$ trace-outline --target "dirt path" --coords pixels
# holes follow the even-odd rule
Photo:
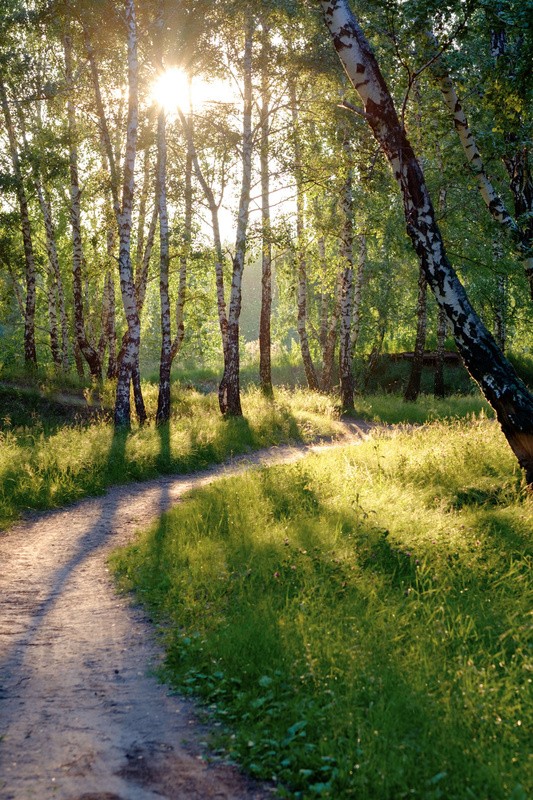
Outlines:
[[[116,594],[105,562],[110,550],[131,540],[136,529],[145,526],[192,488],[247,469],[252,465],[295,461],[307,453],[340,445],[333,443],[306,447],[277,447],[192,476],[163,478],[147,483],[112,488],[105,496],[36,517],[19,525],[0,537],[0,800],[210,800],[262,800],[273,795],[270,787],[251,783],[234,768],[220,763],[208,763],[203,727],[196,721],[193,703],[172,695],[149,674],[162,655],[146,615]],[[372,426],[352,423],[347,428],[346,442],[360,440]]]

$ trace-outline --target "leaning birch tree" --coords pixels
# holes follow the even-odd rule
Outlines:
[[[389,162],[402,194],[407,231],[438,304],[444,308],[449,319],[458,349],[468,370],[495,411],[503,432],[520,465],[524,469],[528,485],[533,487],[533,398],[501,351],[473,308],[463,287],[447,256],[421,166],[417,160],[370,45],[352,11],[347,0],[320,0],[323,16],[342,64],[364,107],[355,111],[366,120]]]

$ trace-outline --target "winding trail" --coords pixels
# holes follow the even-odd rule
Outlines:
[[[171,694],[150,673],[163,656],[145,613],[124,597],[117,596],[105,561],[111,550],[130,541],[136,530],[146,526],[193,488],[256,466],[293,462],[307,454],[360,441],[372,427],[369,423],[346,423],[346,438],[326,444],[269,448],[195,475],[161,478],[154,481],[111,488],[105,496],[85,500],[64,509],[33,517],[0,535],[0,800],[239,800],[264,800],[272,795],[272,787],[251,782],[233,766],[211,760],[204,739],[207,730],[196,720],[194,703]]]

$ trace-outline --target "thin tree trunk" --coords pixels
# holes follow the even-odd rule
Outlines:
[[[271,231],[269,158],[270,144],[269,140],[270,130],[270,94],[268,69],[270,52],[270,28],[263,20],[262,31],[261,110],[261,134],[260,157],[261,187],[262,203],[261,207],[262,217],[262,281],[259,341],[260,361],[259,373],[261,390],[266,397],[273,397],[271,366],[271,319],[272,297],[272,252]]]
[[[243,96],[242,175],[235,248],[235,252],[232,259],[233,266],[228,318],[227,347],[224,357],[224,373],[219,386],[219,405],[222,413],[231,417],[242,416],[240,393],[239,356],[239,321],[241,309],[241,288],[247,242],[247,236],[252,169],[252,53],[254,22],[251,11],[248,11],[246,16],[243,64]]]
[[[318,381],[310,350],[307,329],[307,267],[304,249],[304,198],[302,174],[302,159],[301,146],[298,129],[299,125],[299,114],[296,93],[296,85],[293,77],[289,86],[293,130],[294,148],[294,171],[296,182],[296,225],[298,280],[297,285],[297,329],[300,341],[300,346],[305,373],[308,386],[311,390],[318,390]]]
[[[367,254],[366,235],[363,233],[358,236],[359,245],[359,249],[357,270],[354,282],[354,292],[352,304],[352,319],[350,344],[352,356],[352,362],[354,356],[360,332],[361,318],[361,305]]]
[[[161,107],[158,117],[157,141],[158,147],[157,172],[157,198],[159,214],[160,250],[159,284],[160,294],[161,332],[162,339],[160,359],[158,402],[156,417],[156,424],[166,423],[170,417],[170,388],[171,358],[171,315],[169,291],[169,235],[166,193],[166,155],[167,157],[165,111]]]
[[[414,353],[408,382],[404,394],[404,402],[415,402],[420,394],[422,370],[423,368],[425,347],[427,331],[427,279],[426,281],[424,270],[420,267],[418,283],[417,312],[417,326]]]
[[[342,208],[344,219],[342,238],[342,254],[345,265],[342,274],[340,305],[340,330],[339,369],[341,400],[341,404],[344,411],[349,413],[354,411],[353,351],[351,341],[351,331],[353,311],[354,242],[353,170],[350,165],[348,172],[342,200]],[[345,136],[344,149],[350,157],[349,140]]]
[[[180,351],[185,337],[184,311],[187,293],[187,273],[192,241],[193,202],[192,185],[193,155],[189,142],[187,142],[184,189],[185,210],[184,217],[184,231],[182,243],[182,251],[180,257],[180,265],[178,289],[175,312],[176,326],[176,331],[171,348],[171,356],[173,360]]]
[[[525,470],[527,483],[533,486],[533,398],[510,364],[505,358],[472,307],[465,291],[447,257],[423,173],[399,120],[391,97],[372,51],[346,0],[321,0],[325,20],[340,58],[352,83],[364,105],[364,114],[390,163],[395,177],[402,191],[407,230],[438,303],[445,309],[452,326],[457,346],[468,370],[495,411],[503,431],[521,467]]]
[[[506,349],[507,328],[506,323],[507,287],[507,278],[503,275],[497,275],[497,288],[495,308],[494,329],[494,336],[503,354]]]
[[[115,379],[117,375],[116,333],[115,294],[115,286],[112,272],[108,271],[106,278],[106,305],[105,328],[105,337],[108,349],[108,365],[106,375],[108,379]]]
[[[337,275],[332,310],[327,321],[324,345],[322,356],[322,368],[321,385],[320,387],[323,392],[331,392],[333,385],[333,374],[336,348],[338,335],[339,321],[341,314],[341,302],[343,279],[343,270],[340,270]]]
[[[25,363],[29,366],[37,366],[37,357],[35,335],[36,285],[36,270],[27,197],[25,192],[15,131],[8,100],[6,87],[0,75],[0,99],[8,135],[10,155],[15,181],[16,191],[19,208],[25,260],[25,275],[26,293],[24,313],[24,355]]]
[[[319,309],[319,341],[322,354],[325,352],[326,346],[328,327],[329,305],[329,298],[325,288],[326,278],[328,270],[328,266],[326,258],[326,244],[324,236],[319,236],[317,246],[321,271],[321,287]]]
[[[75,338],[79,348],[88,364],[91,375],[99,382],[102,377],[101,363],[98,354],[88,340],[85,329],[83,295],[82,271],[84,260],[81,230],[81,209],[78,170],[78,154],[76,141],[77,131],[74,103],[72,98],[73,80],[72,55],[72,41],[69,29],[64,37],[65,75],[66,82],[69,93],[67,100],[67,109],[69,140],[70,196],[70,218],[72,234],[73,252],[73,287]]]
[[[215,256],[215,270],[218,318],[221,335],[223,353],[225,362],[228,345],[228,322],[225,295],[224,266],[224,256],[220,232],[219,217],[218,213],[219,209],[212,190],[207,182],[200,166],[193,138],[192,120],[188,120],[182,111],[178,108],[179,117],[185,134],[195,173],[207,201],[211,218]]]
[[[128,112],[126,144],[123,171],[122,200],[120,212],[118,216],[119,228],[119,269],[121,292],[127,325],[127,336],[119,357],[118,374],[114,415],[115,426],[129,426],[131,422],[130,397],[130,384],[133,371],[138,368],[138,358],[140,342],[140,323],[137,306],[134,279],[131,260],[131,235],[134,188],[134,173],[137,143],[138,115],[138,78],[137,33],[134,0],[125,0],[128,52]]]
[[[523,213],[533,214],[533,182],[529,179],[529,202],[513,180],[513,170],[510,171],[511,182],[510,187],[514,197],[516,218],[512,217],[508,211],[503,200],[492,184],[465,113],[457,95],[454,85],[442,58],[432,66],[432,71],[437,81],[447,107],[452,117],[462,148],[476,181],[479,191],[490,214],[499,224],[512,233],[528,281],[531,297],[533,301],[533,257],[531,251],[533,240],[533,220],[529,220],[523,230],[517,221]],[[438,43],[432,32],[427,35],[433,47],[438,51]]]
[[[446,313],[443,307],[439,306],[437,314],[437,335],[436,362],[434,378],[434,395],[438,398],[444,398],[445,394],[444,371],[444,361],[445,343],[447,331],[447,318]]]

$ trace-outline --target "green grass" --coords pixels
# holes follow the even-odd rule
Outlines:
[[[112,484],[148,479],[162,474],[191,472],[236,455],[271,445],[292,441],[307,442],[325,436],[338,436],[341,429],[333,400],[320,394],[278,391],[276,403],[269,403],[255,388],[243,393],[244,419],[222,419],[215,395],[204,396],[192,390],[185,391],[176,385],[173,390],[174,414],[170,424],[157,429],[153,424],[127,432],[115,430],[107,418],[80,423],[66,423],[60,418],[66,407],[39,398],[4,390],[0,395],[0,528],[6,526],[26,511],[58,507],[87,495],[100,493]],[[154,415],[157,398],[157,387],[146,385],[145,398],[149,413]],[[108,385],[104,390],[104,402],[111,389]]]
[[[480,394],[468,395],[455,395],[439,399],[430,394],[421,394],[416,402],[405,402],[397,394],[378,394],[359,396],[355,397],[356,416],[376,422],[392,424],[421,424],[435,420],[456,419],[472,416],[493,416],[493,411]]]
[[[113,559],[121,587],[135,591],[161,623],[168,652],[164,675],[179,691],[202,697],[218,723],[214,747],[243,764],[255,776],[277,781],[281,797],[374,800],[474,800],[525,800],[528,790],[528,721],[531,717],[527,646],[533,507],[512,456],[495,423],[486,419],[432,424],[418,430],[378,436],[357,446],[308,458],[296,465],[259,470],[197,491]]]

